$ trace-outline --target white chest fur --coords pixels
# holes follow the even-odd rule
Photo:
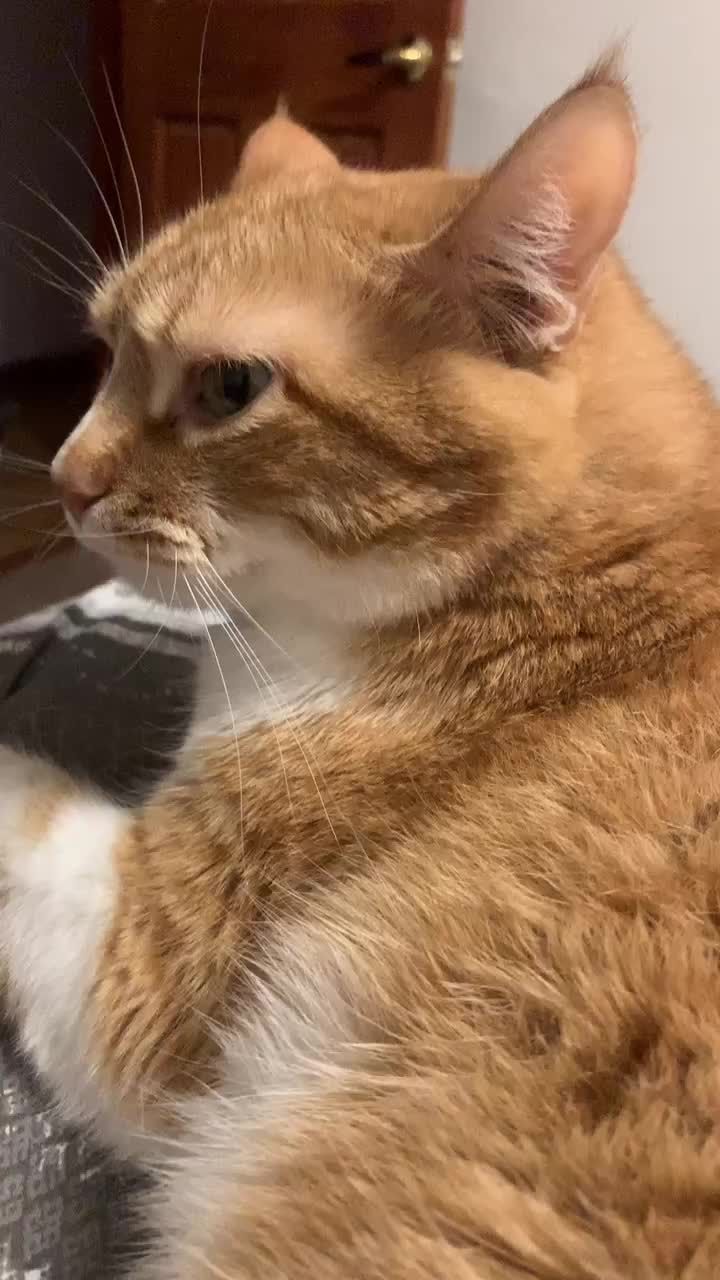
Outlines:
[[[353,655],[347,627],[312,617],[309,611],[287,606],[273,610],[265,609],[255,623],[236,611],[225,624],[211,625],[199,668],[193,734],[216,731],[223,724],[240,733],[259,723],[279,723],[288,716],[335,708],[347,697],[357,677],[360,663]]]

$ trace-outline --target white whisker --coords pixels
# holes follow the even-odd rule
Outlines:
[[[106,266],[99,254],[84,234],[46,195],[32,187],[21,179],[14,179],[30,194],[37,199],[52,211],[84,245],[104,275],[106,271]]]
[[[261,696],[269,695],[273,700],[276,708],[297,742],[296,734],[288,720],[286,707],[279,698],[276,685],[268,670],[263,666],[251,645],[229,614],[201,570],[196,570],[196,575],[201,580],[206,599],[215,612],[219,613],[224,631],[236,652],[242,659],[254,685]],[[291,810],[295,813],[286,762],[283,751],[281,739],[274,721],[270,721],[277,747],[287,793],[287,797]],[[255,672],[259,675],[265,687],[265,695],[258,682]]]
[[[82,540],[89,539],[118,539],[145,535],[149,533],[155,533],[156,529],[152,526],[147,526],[129,530],[120,530],[112,532],[99,532],[95,533],[82,531],[80,536]]]
[[[232,621],[216,595],[210,589],[204,577],[201,582],[196,582],[196,587],[209,608],[220,617],[220,625],[244,664],[260,697],[267,703],[267,695],[273,691],[273,680],[263,678],[264,690],[259,683],[245,648],[247,643],[239,630]],[[294,813],[294,807],[282,745],[276,725],[271,719],[270,723],[276,742],[290,808]],[[196,575],[202,577],[197,569]]]
[[[0,225],[17,234],[21,235],[30,241],[39,245],[74,270],[94,289],[97,281],[77,263],[41,237],[28,231],[16,224],[4,219],[0,219]]]
[[[39,270],[28,272],[31,277],[40,281],[49,287],[54,288],[68,297],[80,303],[85,306],[87,302],[87,295],[81,290],[72,286],[38,257],[32,253],[23,245],[19,244],[17,248],[24,258]]]
[[[40,473],[48,476],[50,472],[50,465],[35,459],[25,457],[0,445],[0,466],[13,471]]]
[[[0,523],[17,516],[33,511],[51,506],[61,505],[60,499],[53,499],[29,504],[25,506],[14,508],[4,513],[0,517]]]
[[[169,606],[170,609],[172,609],[176,594],[178,578],[178,552],[176,548],[174,554],[175,557],[173,582]]]
[[[153,647],[166,625],[165,621],[163,620],[148,643],[137,658],[116,678],[118,682],[126,678],[142,661]]]
[[[288,714],[284,722],[292,735],[300,751],[311,778],[336,843],[341,846],[308,756],[299,735],[299,730],[292,723]],[[282,708],[275,690],[277,686],[245,635],[232,623],[242,643],[249,652],[253,661],[269,683],[271,693],[278,707],[282,710],[289,711],[287,707]],[[271,634],[264,629],[226,586],[227,592],[251,622],[268,640],[281,653],[299,669],[299,665],[278,643]],[[359,851],[366,857],[366,852],[359,835],[347,814],[342,813],[343,819],[352,833]],[[308,740],[307,747],[321,781],[329,792],[328,785],[311,744]],[[229,615],[220,602],[216,592],[212,591],[215,602],[215,607],[222,611],[230,623]],[[211,587],[198,568],[196,571],[205,583],[209,591]],[[220,576],[208,560],[207,563],[221,583]]]
[[[201,101],[202,79],[208,29],[214,0],[208,0],[208,4],[202,33],[198,66],[197,96],[196,109],[198,157],[199,179],[199,196],[201,216],[201,250],[200,254],[201,268],[201,276],[205,257],[205,211],[202,139],[200,123],[201,119]]]
[[[198,153],[199,185],[200,205],[204,207],[204,184],[201,128],[200,124],[201,118],[201,92],[205,50],[209,23],[213,5],[213,0],[209,0],[205,17],[201,40],[198,68],[198,75],[196,103],[197,141]]]
[[[127,256],[124,244],[108,201],[94,173],[76,146],[59,130],[49,121],[43,119],[43,122],[63,144],[67,146],[73,155],[77,158],[83,169],[93,184],[107,215],[118,245],[122,262],[127,265]]]
[[[150,569],[150,543],[148,538],[146,536],[146,567],[145,576],[140,590],[140,594],[143,595],[146,588]]]
[[[124,257],[126,261],[129,249],[127,228],[121,191],[109,148],[90,98],[66,50],[63,51],[66,61],[89,110],[105,155],[116,195],[123,233]]]
[[[233,593],[227,585],[209,558],[205,557],[206,565],[218,581],[222,589],[252,624],[273,646],[279,652],[289,661],[299,669],[300,665],[294,657],[287,652],[277,641],[254,617],[247,608]]]
[[[205,629],[210,646],[215,660],[226,697],[235,744],[238,770],[240,811],[240,832],[241,850],[244,854],[244,824],[242,768],[238,733],[231,698],[218,653],[212,638],[209,627],[188,579],[187,575],[183,571],[183,579]]]
[[[121,138],[133,181],[137,200],[141,249],[144,249],[144,220],[141,193],[137,174],[130,150],[127,138],[116,103],[107,69],[103,62],[102,68],[112,108]]]
[[[33,558],[38,563],[47,556],[64,536],[68,536],[64,533],[65,520],[63,519],[47,534],[40,547]]]

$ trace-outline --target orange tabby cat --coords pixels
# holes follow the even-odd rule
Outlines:
[[[637,142],[630,103],[612,66],[605,62],[549,109],[486,177],[351,173],[292,121],[273,119],[249,141],[233,191],[168,228],[100,286],[90,314],[115,355],[107,381],[53,466],[78,535],[112,534],[116,556],[143,581],[147,544],[176,601],[224,617],[209,637],[194,727],[168,779],[142,807],[122,810],[41,762],[0,753],[3,962],[23,1041],[69,1114],[160,1169],[162,1196],[153,1209],[151,1256],[136,1274],[161,1280],[596,1280],[720,1275],[720,418],[704,383],[654,318],[610,248],[631,193]]]

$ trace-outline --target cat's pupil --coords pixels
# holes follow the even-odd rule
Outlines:
[[[223,369],[221,375],[223,396],[230,401],[242,401],[247,395],[249,379],[247,364],[243,364],[238,366],[230,365]]]
[[[266,389],[272,378],[272,371],[269,366],[261,361],[223,361],[206,367],[201,373],[198,399],[201,406],[212,418],[221,419],[240,413]]]

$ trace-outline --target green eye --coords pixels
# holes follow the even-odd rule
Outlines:
[[[212,418],[221,419],[243,412],[268,386],[273,378],[272,368],[260,361],[224,361],[206,367],[201,371],[198,394],[198,403]]]

